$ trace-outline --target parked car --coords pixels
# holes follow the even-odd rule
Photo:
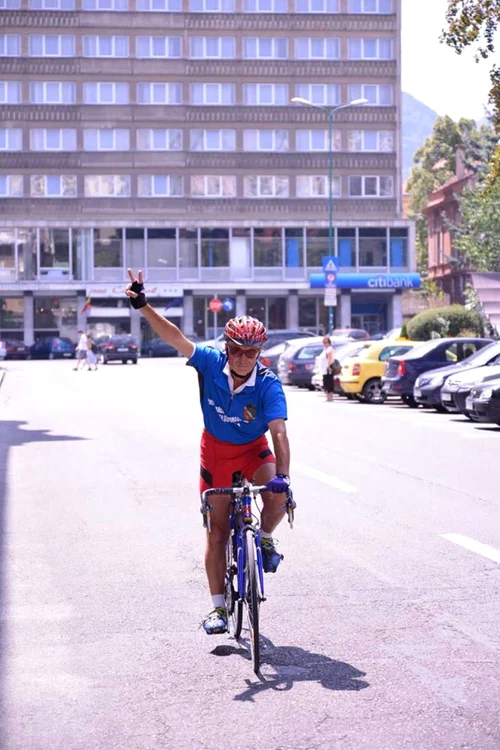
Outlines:
[[[154,337],[147,343],[143,345],[142,352],[142,356],[153,357],[175,357],[178,353],[176,349],[159,337]]]
[[[29,351],[30,347],[22,341],[12,340],[5,340],[4,342],[0,342],[0,359],[2,358],[1,351],[3,345],[5,350],[5,359],[26,359],[29,355]]]
[[[475,421],[484,422],[493,422],[500,426],[500,378],[473,387],[466,401],[466,408],[468,412]]]
[[[290,346],[280,355],[278,363],[278,376],[283,384],[294,385],[314,390],[312,383],[312,373],[316,357],[323,351],[323,336],[311,338],[309,341],[303,339],[299,342],[295,342]]]
[[[121,361],[124,365],[130,360],[133,364],[137,364],[138,358],[138,347],[135,338],[129,334],[116,334],[109,337],[108,341],[104,346],[101,353],[101,361],[104,365],[112,361]]]
[[[458,385],[465,382],[471,385],[480,381],[483,369],[485,377],[492,374],[489,365],[500,364],[500,342],[491,342],[490,344],[479,349],[460,362],[434,370],[429,373],[425,372],[416,379],[414,390],[415,401],[420,404],[433,407],[439,411],[445,411],[450,407],[454,409],[459,408],[454,406],[452,391],[445,391],[446,383],[457,382],[457,387],[453,390],[458,391]],[[465,407],[465,395],[462,402]],[[415,391],[420,392],[415,395]]]
[[[390,357],[386,364],[386,368],[382,381],[383,390],[387,395],[400,396],[403,402],[413,408],[419,407],[414,394],[415,381],[420,374],[454,363],[460,362],[470,355],[474,350],[482,348],[491,342],[491,339],[473,338],[448,338],[444,339],[435,339],[422,343],[409,352],[401,356]],[[417,390],[416,396],[420,395]]]
[[[4,360],[6,357],[7,353],[6,342],[1,340],[0,341],[0,361]]]
[[[365,348],[369,347],[372,342],[371,341],[350,341],[334,346],[335,357],[343,367],[348,365],[351,357],[355,357]],[[318,390],[322,390],[323,386],[323,381],[319,366],[319,359],[317,356],[313,370],[312,381],[312,385]],[[340,384],[340,376],[334,376],[334,393],[345,396],[350,399],[355,398],[350,394],[345,394]]]
[[[343,339],[352,340],[369,340],[371,337],[368,331],[364,329],[348,328],[338,328],[333,330],[331,334],[330,333],[330,338],[339,340]]]
[[[382,378],[384,374],[385,364],[389,357],[402,355],[414,348],[417,343],[409,341],[393,342],[383,338],[381,341],[377,341],[361,351],[356,357],[351,357],[343,367],[340,377],[340,383],[342,390],[346,393],[353,394],[360,402],[375,404],[382,404],[386,399],[387,393],[382,390]]]
[[[42,359],[46,358],[51,360],[63,358],[75,358],[75,345],[68,337],[42,337],[29,347],[28,359]]]
[[[282,342],[295,339],[307,337],[314,337],[318,334],[306,329],[275,329],[267,331],[268,338],[262,348],[264,351],[273,347]],[[222,333],[215,339],[211,339],[203,342],[204,345],[211,346],[222,351],[225,345],[225,341],[224,334]]]

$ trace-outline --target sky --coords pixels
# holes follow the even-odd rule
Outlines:
[[[442,115],[448,115],[455,120],[466,117],[478,120],[484,117],[488,99],[489,85],[489,71],[493,65],[493,57],[475,64],[473,51],[467,50],[458,56],[452,48],[439,42],[440,34],[446,23],[445,18],[447,0],[402,0],[402,89]]]

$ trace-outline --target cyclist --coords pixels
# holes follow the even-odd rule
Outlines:
[[[162,339],[179,351],[198,372],[200,387],[200,401],[204,419],[204,428],[201,441],[200,474],[200,493],[206,489],[231,486],[234,474],[241,472],[249,480],[267,487],[262,494],[261,537],[264,572],[275,572],[282,558],[275,548],[272,533],[285,514],[286,493],[290,485],[289,472],[290,454],[285,422],[287,415],[286,399],[279,379],[257,361],[267,337],[266,327],[254,317],[243,316],[230,319],[225,327],[225,352],[191,342],[178,327],[155,311],[148,303],[145,295],[142,270],[136,275],[128,268],[130,282],[125,291],[133,307],[139,310]],[[213,608],[202,622],[207,635],[227,632],[227,614],[224,603],[225,549],[229,533],[229,496],[214,496],[212,500],[211,529],[206,541],[205,564]],[[276,456],[270,450],[265,434],[269,428]]]

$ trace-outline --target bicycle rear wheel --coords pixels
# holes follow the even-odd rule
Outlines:
[[[228,631],[237,639],[241,634],[243,618],[243,602],[239,599],[234,587],[234,582],[237,576],[237,571],[236,564],[233,558],[232,537],[231,535],[226,547],[226,564],[225,587],[224,594],[228,618]]]
[[[245,600],[247,609],[247,615],[250,638],[251,651],[253,667],[254,672],[258,675],[260,667],[259,621],[259,611],[260,603],[256,548],[253,534],[245,533],[247,567]]]

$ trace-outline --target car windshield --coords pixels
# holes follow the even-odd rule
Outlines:
[[[111,341],[116,344],[126,344],[126,345],[130,344],[135,343],[135,339],[130,335],[114,335],[111,337]]]
[[[486,364],[497,355],[500,355],[500,342],[492,342],[492,343],[478,350],[462,361],[461,364],[466,365],[473,364],[478,367]]]

